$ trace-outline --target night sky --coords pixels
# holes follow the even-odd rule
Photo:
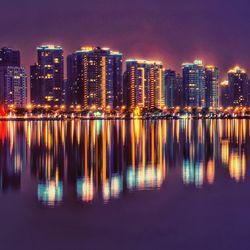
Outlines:
[[[250,71],[250,0],[212,0],[208,1],[202,0],[103,0],[92,0],[88,1],[82,0],[45,0],[41,1],[33,0],[12,0],[1,2],[1,10],[0,21],[1,25],[0,38],[0,46],[8,46],[21,50],[23,64],[27,67],[35,61],[36,55],[35,46],[47,43],[55,43],[64,47],[65,55],[74,51],[83,45],[93,45],[110,48],[123,52],[126,58],[136,58],[162,60],[165,67],[171,67],[179,71],[181,62],[192,61],[199,56],[207,64],[216,64],[221,68],[223,73],[233,65],[238,64]]]

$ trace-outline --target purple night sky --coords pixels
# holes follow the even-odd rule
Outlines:
[[[83,45],[94,45],[111,48],[123,52],[126,58],[140,58],[162,60],[165,67],[171,67],[179,71],[181,62],[191,61],[197,57],[202,58],[205,64],[216,64],[221,68],[223,73],[232,66],[238,64],[250,71],[249,57],[250,53],[250,35],[249,31],[250,17],[250,0],[240,0],[236,1],[228,0],[132,0],[93,0],[89,1],[81,0],[45,0],[41,1],[27,0],[2,1],[0,20],[1,25],[0,46],[9,46],[21,50],[23,64],[27,67],[35,61],[36,54],[35,47],[45,43],[53,43],[63,46],[66,55],[74,51]]]

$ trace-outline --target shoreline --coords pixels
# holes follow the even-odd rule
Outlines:
[[[0,121],[7,121],[5,122],[12,121],[65,121],[82,120],[87,121],[96,120],[105,121],[112,120],[117,121],[122,120],[120,121],[126,120],[124,121],[143,120],[155,121],[160,120],[238,120],[236,119],[245,120],[249,120],[250,116],[232,116],[228,117],[187,117],[183,118],[179,117],[139,117],[134,118],[110,117],[105,118],[89,117],[64,117],[60,118],[56,117],[41,117],[43,118],[35,117],[17,117],[9,118],[11,117],[4,118],[6,117],[0,117]]]

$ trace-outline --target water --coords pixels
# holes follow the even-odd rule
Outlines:
[[[249,249],[250,201],[249,159],[250,147],[250,120],[228,120],[124,121],[76,121],[0,122],[0,150],[1,154],[0,173],[0,223],[0,249],[216,249]]]

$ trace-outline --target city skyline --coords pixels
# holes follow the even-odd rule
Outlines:
[[[249,0],[97,0],[86,1],[82,0],[10,0],[1,2],[0,61],[0,207],[2,229],[0,233],[1,249],[49,250],[88,249],[150,250],[154,249],[189,250],[225,250],[246,249],[250,246],[248,228],[250,221],[249,211],[250,165],[250,67]]]
[[[104,112],[109,112],[115,110],[126,111],[124,110],[134,111],[139,115],[142,110],[166,110],[166,108],[201,108],[207,110],[213,109],[217,110],[221,107],[245,107],[250,105],[250,82],[246,70],[238,66],[227,71],[227,81],[221,81],[219,67],[208,64],[204,64],[202,60],[197,59],[190,63],[182,63],[182,74],[165,67],[161,61],[151,61],[144,59],[131,59],[123,60],[124,54],[119,51],[115,51],[109,48],[89,46],[83,47],[69,55],[65,57],[64,50],[61,46],[49,44],[51,45],[41,45],[36,48],[37,54],[37,59],[35,64],[30,65],[30,75],[26,74],[25,68],[21,67],[21,58],[19,50],[3,47],[0,51],[0,60],[1,106],[10,110],[15,107],[25,108],[29,105],[44,105],[55,106],[64,105],[68,107],[76,105],[81,109],[88,110],[100,109]],[[67,80],[64,79],[64,70],[67,66]],[[26,81],[30,77],[30,86]]]
[[[139,60],[154,61],[161,62],[165,69],[175,70],[177,74],[182,72],[182,64],[186,63],[190,63],[197,59],[207,63],[207,65],[216,65],[220,70],[220,78],[221,82],[227,79],[227,73],[234,67],[239,67],[244,69],[245,71],[250,72],[250,63],[243,64],[240,60],[235,60],[235,63],[228,63],[219,65],[218,63],[213,63],[220,60],[208,59],[209,58],[214,58],[214,56],[208,57],[202,53],[194,53],[188,58],[182,59],[178,59],[174,56],[172,61],[179,61],[175,63],[172,62],[168,63],[168,58],[164,57],[161,53],[156,53],[157,57],[150,53],[147,58],[147,53],[143,54],[143,52],[137,51],[139,53],[132,53],[132,55],[125,53],[126,49],[119,48],[119,46],[115,46],[117,47],[112,47],[113,51],[120,51],[123,55],[123,61],[125,62],[128,60]],[[7,44],[5,43],[1,44],[0,48],[6,47],[15,50],[20,50],[21,64],[27,70],[28,76],[30,73],[30,65],[35,64],[37,59],[36,51],[38,47],[43,46],[57,46],[62,48],[65,62],[64,67],[64,79],[67,80],[67,67],[66,62],[69,55],[78,51],[84,47],[90,47],[111,48],[111,46],[100,46],[100,43],[83,43],[79,46],[76,46],[73,50],[69,50],[64,46],[60,43],[50,41],[52,42],[42,42],[36,44],[32,49],[32,58],[31,62],[26,59],[31,56],[26,56],[20,46],[16,45],[17,46],[11,46],[11,44]],[[123,66],[123,73],[125,70],[125,63]],[[133,54],[136,55],[138,56],[133,56]],[[180,58],[183,56],[178,56]]]

